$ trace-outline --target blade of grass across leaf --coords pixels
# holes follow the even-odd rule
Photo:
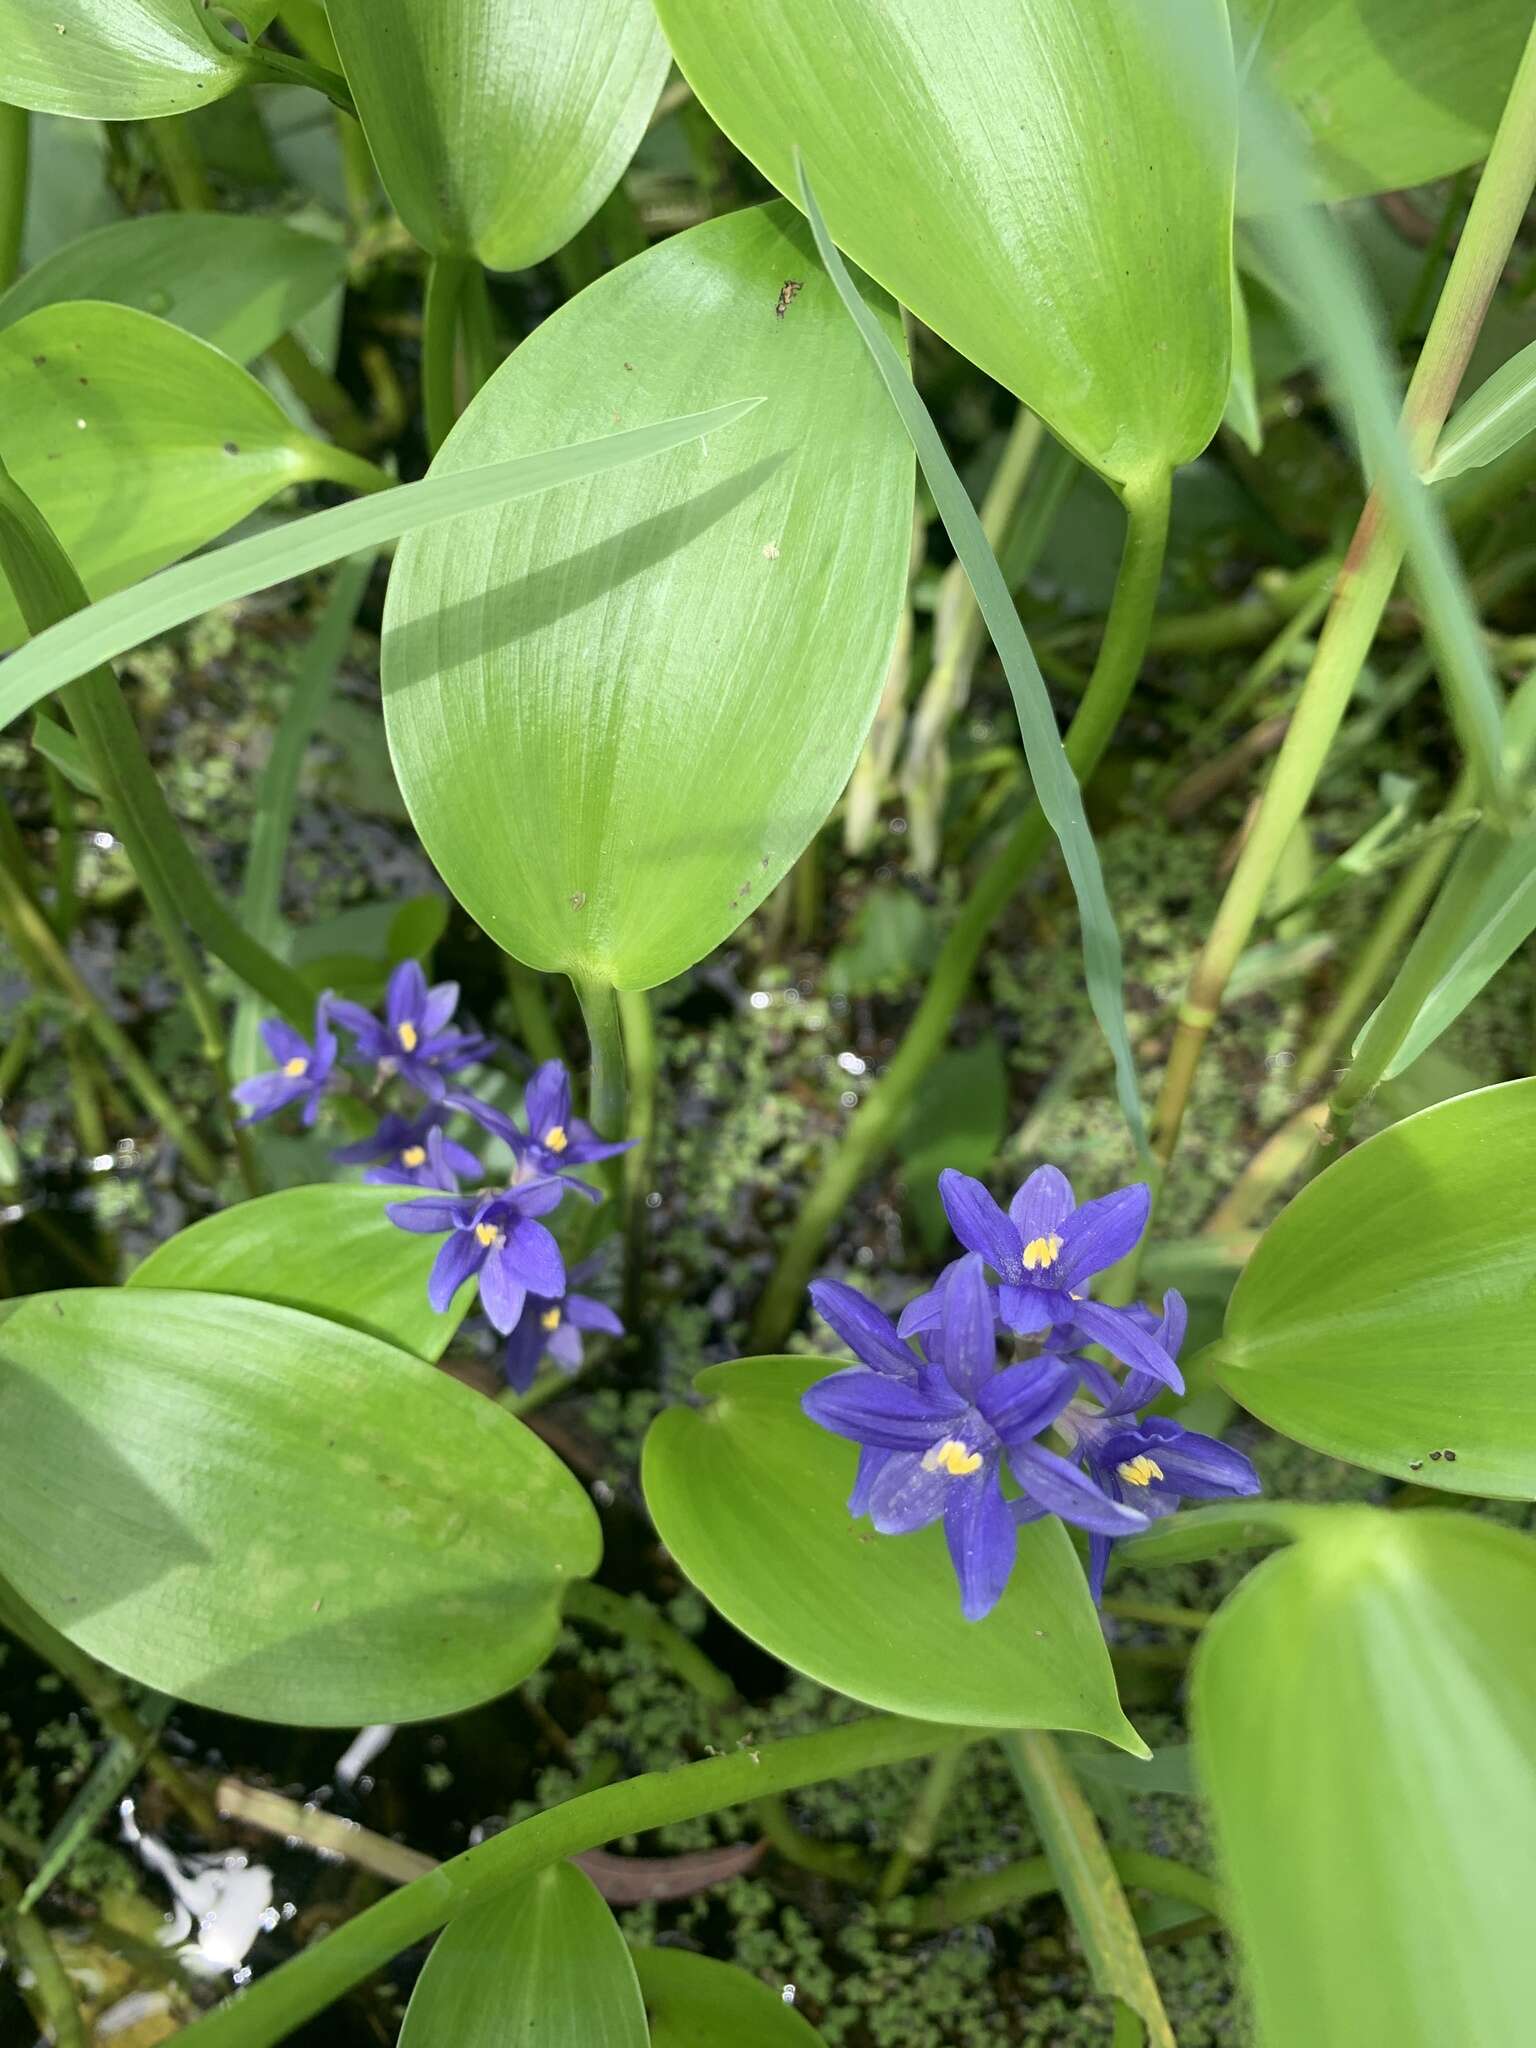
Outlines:
[[[731,425],[761,402],[756,396],[661,423],[452,475],[433,477],[294,521],[279,531],[236,542],[166,570],[80,611],[34,638],[0,665],[0,727],[76,677],[213,608],[366,549],[376,549],[432,522],[555,488],[664,451]]]
[[[1061,847],[1080,910],[1087,988],[1094,1013],[1114,1056],[1119,1103],[1139,1152],[1146,1151],[1145,1129],[1124,1009],[1120,942],[1080,789],[1064,751],[1046,686],[981,522],[924,405],[897,354],[868,313],[833,242],[797,153],[800,195],[823,262],[901,416],[948,535],[970,581],[1009,684],[1038,804]]]

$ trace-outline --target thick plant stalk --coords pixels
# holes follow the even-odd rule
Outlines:
[[[456,367],[460,314],[470,268],[468,258],[435,255],[429,260],[423,318],[422,369],[423,414],[429,455],[436,456],[457,418]]]
[[[1186,991],[1155,1117],[1154,1152],[1164,1171],[1173,1156],[1199,1061],[1237,960],[1246,946],[1284,849],[1307,806],[1368,653],[1403,560],[1404,544],[1377,491],[1371,492],[1343,565],[1312,667],[1255,821]],[[1402,429],[1415,462],[1424,467],[1449,412],[1536,181],[1536,35],[1532,32],[1403,406]]]
[[[0,104],[0,290],[6,289],[19,273],[26,217],[30,158],[30,115],[26,109]]]
[[[371,1907],[184,2031],[180,2048],[272,2048],[325,2006],[466,1908],[496,1895],[516,1879],[558,1860],[619,1838],[794,1789],[941,1752],[980,1739],[981,1730],[876,1717],[608,1785],[541,1812],[458,1856]]]
[[[992,926],[1051,841],[1049,828],[1039,806],[1032,804],[974,884],[941,950],[922,999],[888,1068],[870,1091],[800,1207],[754,1319],[750,1344],[758,1353],[777,1350],[799,1314],[804,1291],[827,1236],[860,1183],[893,1142],[926,1073],[943,1048]],[[1079,782],[1087,783],[1108,745],[1139,672],[1155,606],[1167,536],[1169,493],[1166,477],[1160,488],[1127,500],[1128,527],[1112,605],[1092,678],[1064,740],[1066,755]]]
[[[297,974],[252,938],[209,883],[168,806],[113,672],[103,665],[76,679],[60,693],[104,805],[141,883],[172,905],[213,954],[299,1028],[308,1030],[313,1010],[312,992]],[[87,604],[86,593],[48,523],[0,462],[0,571],[9,580],[30,631],[37,633]]]

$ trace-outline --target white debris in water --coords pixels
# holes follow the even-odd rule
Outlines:
[[[273,1879],[271,1870],[239,1853],[180,1859],[162,1841],[138,1828],[133,1800],[124,1798],[119,1807],[122,1836],[148,1868],[161,1877],[176,1903],[160,1938],[163,1946],[176,1948],[179,1962],[192,1974],[212,1977],[238,1972],[259,1933],[275,1926],[279,1917],[273,1906]]]
[[[352,1786],[388,1745],[396,1731],[396,1724],[375,1724],[362,1729],[337,1761],[334,1772],[336,1783],[346,1788]]]

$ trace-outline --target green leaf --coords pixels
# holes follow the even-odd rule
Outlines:
[[[0,417],[6,421],[5,460],[17,482],[42,511],[93,597],[116,591],[216,536],[290,484],[341,475],[346,457],[298,430],[251,374],[204,342],[147,313],[119,305],[86,302],[42,307],[0,331]],[[0,591],[0,648],[25,639],[25,627],[8,589]]]
[[[526,965],[641,990],[671,979],[711,950],[763,902],[824,820],[848,780],[878,701],[905,590],[913,479],[907,444],[792,210],[783,205],[736,212],[675,237],[599,280],[542,325],[478,394],[433,464],[433,476],[497,459],[515,447],[672,412],[716,393],[723,364],[773,400],[730,434],[523,512],[446,523],[401,547],[389,585],[382,656],[385,714],[394,766],[418,833],[443,879],[493,939]],[[900,335],[894,310],[881,301],[882,330]]]
[[[1530,1370],[1530,1304],[1536,1288],[1536,1080],[1527,1079],[1453,1098],[1392,1126],[1333,1164],[1293,1200],[1264,1234],[1234,1290],[1215,1360],[1216,1377],[1231,1395],[1273,1428],[1348,1462],[1451,1491],[1520,1499],[1536,1495],[1536,1376]]]
[[[841,247],[931,327],[1030,406],[1087,462],[1118,481],[1158,472],[1199,453],[1219,423],[1228,390],[1231,236],[1235,125],[1225,11],[1215,0],[1179,0],[1192,28],[1219,47],[1228,85],[1202,98],[1199,123],[1191,122],[1186,82],[1168,58],[1160,22],[1149,29],[1135,0],[851,0],[763,0],[723,9],[717,0],[660,0],[658,9],[681,67],[715,121],[785,194],[799,194],[792,155],[798,145]]]
[[[822,2038],[777,1992],[745,1970],[687,1950],[672,1947],[637,1950],[634,1960],[649,2019],[651,2048],[815,2048]]]
[[[1218,1613],[1195,1654],[1192,1709],[1195,1742],[1263,2042],[1315,2048],[1445,2048],[1524,2041],[1536,2003],[1536,1949],[1528,1932],[1536,1817],[1536,1550],[1527,1536],[1461,1514],[1354,1511],[1260,1566]]]
[[[1536,428],[1536,342],[1531,343],[1498,368],[1451,417],[1442,431],[1425,481],[1439,482],[1490,463],[1510,450]]]
[[[290,1188],[238,1204],[194,1223],[156,1248],[130,1276],[129,1287],[192,1289],[282,1304],[370,1334],[428,1361],[438,1360],[462,1321],[471,1297],[462,1289],[451,1312],[438,1315],[426,1300],[427,1281],[440,1240],[401,1231],[385,1217],[386,1203],[411,1198],[409,1189],[325,1183]]]
[[[723,430],[761,403],[751,398],[715,407],[706,413],[606,436],[595,442],[526,455],[458,475],[428,479],[299,519],[277,532],[260,534],[159,574],[69,617],[41,634],[0,665],[0,725],[4,725],[44,697],[93,668],[209,610],[354,553],[384,545],[415,528],[458,513],[529,496],[665,451],[704,434]]]
[[[389,197],[415,239],[434,254],[473,255],[494,270],[522,270],[560,248],[589,220],[623,174],[655,106],[670,60],[649,0],[522,0],[513,8],[487,0],[329,0],[328,17],[366,134]]]
[[[204,11],[197,0],[0,0],[0,50],[4,51],[4,95],[9,102],[46,113],[106,120],[148,118],[177,114],[219,99],[244,81],[251,67],[234,46],[216,45],[204,25]]]
[[[1263,444],[1263,427],[1258,398],[1251,332],[1242,276],[1235,263],[1232,274],[1232,313],[1233,329],[1231,379],[1224,416],[1225,422],[1254,456],[1259,454]]]
[[[1049,693],[982,523],[900,358],[854,289],[802,169],[801,190],[821,258],[872,358],[914,447],[940,517],[961,562],[1006,675],[1038,804],[1059,844],[1077,900],[1082,927],[1085,976],[1090,1004],[1114,1057],[1119,1103],[1135,1144],[1143,1154],[1146,1144],[1135,1062],[1125,1018],[1121,948],[1095,842],[1085,814],[1081,790],[1061,740]],[[1164,475],[1136,488],[1167,513],[1168,477]]]
[[[906,1186],[906,1199],[929,1255],[938,1257],[949,1243],[951,1232],[937,1189],[938,1176],[947,1166],[982,1178],[996,1159],[1007,1125],[1007,1077],[1002,1050],[995,1036],[988,1034],[972,1046],[942,1053],[926,1074],[911,1113],[894,1139]]]
[[[1233,31],[1241,67],[1258,55],[1274,86],[1308,133],[1308,185],[1316,198],[1338,198],[1423,184],[1474,163],[1485,156],[1532,22],[1527,0],[1393,0],[1386,6],[1371,0],[1232,0]],[[1268,200],[1240,174],[1240,201],[1267,211]]]
[[[1443,910],[1447,923],[1455,919],[1454,950],[1441,976],[1427,994],[1399,1048],[1384,1067],[1382,1078],[1391,1081],[1413,1064],[1469,1006],[1536,928],[1536,837],[1527,831],[1507,842],[1487,828],[1477,828],[1462,851],[1457,864],[1426,924],[1426,931]],[[1356,1038],[1353,1050],[1357,1055],[1376,1019],[1374,1011]],[[1465,875],[1465,890],[1455,885]]]
[[[503,1894],[454,1917],[433,1948],[412,1995],[400,2037],[400,2048],[566,2048],[646,2048],[649,2038],[636,1965],[609,1909],[590,1881],[573,1862],[556,1862],[508,1888]]]
[[[500,1407],[400,1349],[287,1307],[219,1294],[139,1287],[35,1295],[12,1305],[0,1326],[0,1570],[26,1601],[85,1652],[141,1683],[222,1711],[306,1726],[424,1719],[461,1710],[505,1691],[544,1660],[557,1634],[563,1582],[596,1569],[601,1547],[597,1519],[583,1489],[543,1443]]]
[[[0,297],[0,328],[40,308],[70,301],[105,301],[157,315],[243,364],[263,352],[345,277],[345,249],[275,220],[252,215],[163,212],[114,223],[80,237],[28,271]]]
[[[708,1368],[693,1383],[708,1405],[667,1409],[651,1427],[641,1467],[645,1499],[662,1540],[692,1582],[737,1628],[797,1670],[853,1698],[884,1709],[943,1722],[988,1726],[1069,1728],[1092,1733],[1136,1754],[1147,1752],[1120,1710],[1103,1637],[1081,1565],[1062,1525],[1052,1517],[1020,1529],[1018,1565],[1003,1601],[982,1623],[965,1622],[943,1532],[938,1525],[902,1538],[881,1536],[846,1512],[857,1452],[803,1415],[800,1395],[834,1365],[802,1359],[764,1357]]]

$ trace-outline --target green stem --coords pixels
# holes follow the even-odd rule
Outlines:
[[[549,996],[542,977],[508,955],[504,955],[504,971],[518,1032],[526,1051],[539,1063],[564,1059],[564,1050],[555,1022]]]
[[[1311,668],[1251,830],[1186,990],[1156,1112],[1153,1147],[1162,1171],[1172,1159],[1203,1049],[1220,1009],[1228,979],[1248,941],[1285,848],[1311,798],[1403,563],[1404,543],[1378,492],[1371,492],[1343,565]],[[1416,463],[1426,465],[1454,399],[1536,179],[1536,33],[1533,28],[1405,400],[1401,425]]]
[[[861,1181],[893,1143],[927,1072],[943,1049],[991,928],[1050,842],[1050,831],[1038,806],[1032,804],[975,882],[938,956],[917,1010],[886,1072],[870,1090],[801,1206],[753,1320],[751,1346],[760,1353],[778,1350],[800,1311],[804,1290],[826,1239]],[[1111,738],[1139,672],[1153,617],[1167,538],[1169,487],[1167,477],[1127,501],[1128,527],[1111,608],[1093,675],[1064,740],[1067,757],[1080,783],[1088,783]]]
[[[0,291],[9,286],[19,273],[26,220],[30,159],[30,115],[26,109],[0,103]]]
[[[930,1855],[940,1822],[951,1798],[967,1752],[956,1748],[933,1757],[917,1797],[903,1825],[896,1846],[881,1875],[876,1892],[877,1902],[887,1905],[905,1890],[914,1869]]]
[[[0,1578],[0,1627],[4,1627],[72,1684],[104,1728],[113,1737],[138,1747],[144,1755],[146,1768],[199,1831],[212,1839],[220,1831],[213,1799],[158,1748],[134,1709],[128,1704],[117,1676],[98,1664],[31,1608],[8,1582]]]
[[[566,1589],[562,1608],[566,1616],[642,1646],[658,1656],[709,1705],[722,1710],[730,1708],[737,1698],[734,1684],[694,1643],[639,1596],[623,1596],[590,1581],[573,1580]]]
[[[50,982],[65,996],[74,1013],[137,1096],[146,1113],[180,1151],[192,1171],[209,1186],[218,1182],[218,1165],[160,1083],[156,1075],[77,972],[32,893],[13,827],[8,831],[0,827],[0,924],[5,927],[25,968],[38,987]],[[10,826],[9,814],[0,806],[0,820]]]
[[[370,1907],[183,2032],[180,2048],[270,2048],[355,1985],[465,1909],[500,1893],[514,1880],[551,1863],[611,1841],[790,1790],[917,1758],[980,1739],[977,1730],[876,1717],[608,1785],[545,1810],[461,1854]]]
[[[301,84],[319,91],[338,109],[355,118],[356,108],[347,82],[341,74],[306,59],[291,56],[259,43],[247,43],[237,38],[214,18],[205,14],[203,23],[206,32],[240,59],[252,82],[284,85]]]
[[[1009,1908],[1055,1892],[1059,1886],[1049,1858],[1042,1855],[1014,1862],[998,1870],[962,1880],[912,1903],[901,1924],[917,1933],[940,1932],[971,1921],[989,1918]],[[1111,1847],[1107,1853],[1121,1882],[1184,1903],[1216,1917],[1226,1910],[1220,1889],[1213,1880],[1189,1866],[1149,1853]]]
[[[357,453],[369,440],[368,424],[343,386],[313,358],[297,335],[291,332],[281,335],[266,351],[268,360],[279,371],[320,430],[335,442],[336,469],[326,471],[331,479],[366,492],[387,487],[394,479]]]
[[[1001,1738],[1001,1745],[1021,1788],[1087,1959],[1097,1990],[1124,2000],[1140,2017],[1151,2041],[1172,2048],[1173,2035],[1115,1864],[1080,1786],[1054,1737],[1042,1731],[1016,1731]]]
[[[52,922],[62,942],[67,943],[79,919],[78,866],[79,841],[73,787],[53,762],[45,759],[44,772],[57,844],[53,871],[54,887]]]
[[[349,215],[355,227],[361,227],[371,215],[377,190],[377,175],[366,136],[356,116],[338,107],[334,108]],[[332,75],[341,75],[342,68],[322,0],[287,0],[281,10],[284,24],[306,60]]]
[[[590,1045],[589,1118],[601,1138],[615,1141],[627,1133],[626,1053],[617,993],[609,982],[573,977]]]
[[[456,364],[461,302],[471,263],[464,257],[435,255],[430,258],[424,306],[422,356],[423,413],[429,455],[436,456],[457,417]]]
[[[298,1028],[310,1028],[313,996],[301,978],[251,937],[209,883],[165,800],[113,671],[102,665],[66,686],[60,694],[105,807],[142,883],[151,868],[162,893],[209,949]],[[0,572],[9,580],[30,631],[36,634],[87,604],[86,594],[50,526],[0,462]]]
[[[646,1210],[644,1201],[655,1129],[658,1052],[652,1004],[647,992],[619,992],[618,1001],[630,1091],[626,1134],[637,1142],[622,1161],[625,1212],[624,1317],[628,1329],[638,1329],[643,1319],[645,1266]]]
[[[1206,1611],[1124,1597],[1107,1597],[1101,1603],[1102,1611],[1108,1615],[1149,1625],[1197,1632],[1205,1628],[1213,1616]]]
[[[85,2025],[67,1974],[44,1926],[21,1906],[20,1889],[6,1867],[0,1863],[0,1926],[8,1947],[15,1951],[15,1960],[26,1967],[32,1978],[32,1998],[53,2048],[89,2048]]]
[[[1466,201],[1471,174],[1470,169],[1464,169],[1454,178],[1433,235],[1425,248],[1413,289],[1403,307],[1395,326],[1395,338],[1399,345],[1407,343],[1416,334],[1435,287],[1436,277]]]
[[[467,394],[470,399],[482,388],[499,366],[502,359],[485,269],[477,260],[468,264],[460,302]]]
[[[181,115],[142,120],[139,126],[158,167],[167,198],[176,210],[189,211],[214,211],[215,202],[187,116]]]

